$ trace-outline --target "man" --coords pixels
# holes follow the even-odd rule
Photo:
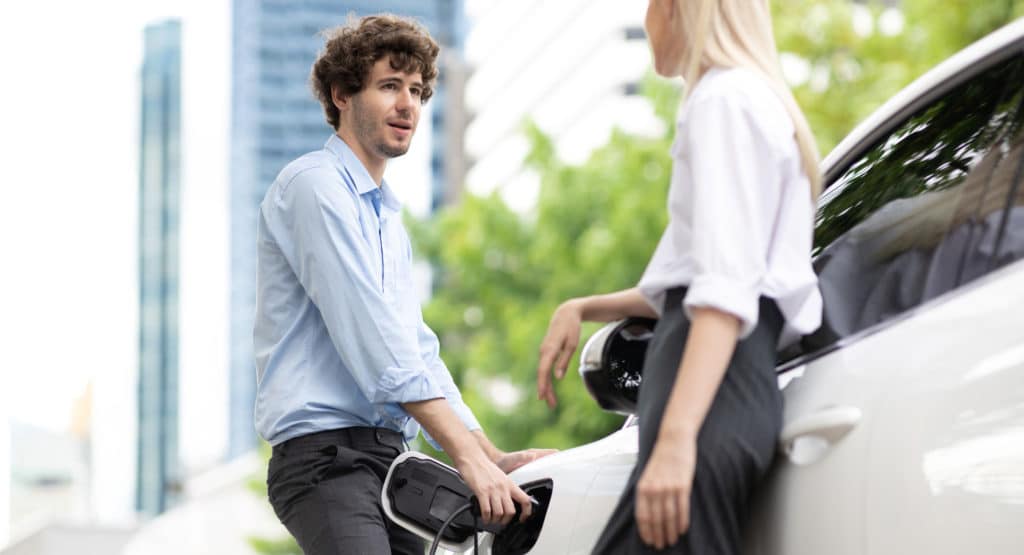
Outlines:
[[[439,47],[418,24],[386,15],[363,18],[328,32],[325,48],[312,68],[312,86],[334,131],[323,149],[303,156],[284,167],[261,204],[258,226],[258,277],[255,346],[258,380],[255,420],[258,431],[274,448],[268,471],[268,493],[276,514],[307,554],[423,553],[424,543],[386,520],[379,503],[382,482],[391,463],[423,425],[430,442],[445,450],[479,500],[483,521],[508,523],[518,503],[529,516],[530,499],[505,473],[551,451],[531,450],[506,454],[491,445],[459,393],[440,357],[437,337],[424,322],[411,279],[411,248],[401,220],[400,203],[382,177],[389,158],[405,154],[416,129],[422,104],[431,97]]]

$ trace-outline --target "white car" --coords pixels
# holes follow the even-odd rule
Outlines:
[[[786,402],[778,459],[755,503],[746,543],[748,555],[983,554],[1024,553],[1024,261],[1024,20],[1019,20],[965,49],[907,87],[852,132],[824,161],[826,190],[821,199],[815,234],[815,262],[825,303],[823,328],[779,355],[778,374]],[[513,472],[515,482],[546,484],[538,517],[498,534],[480,533],[480,553],[589,554],[633,468],[637,447],[636,418],[629,418],[623,428],[596,442],[547,457]],[[607,409],[629,412],[638,386],[637,353],[642,355],[650,322],[633,320],[609,325],[593,336],[582,354],[581,373],[598,402]],[[472,544],[445,544],[462,551]]]

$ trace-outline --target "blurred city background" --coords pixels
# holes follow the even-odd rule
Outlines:
[[[0,554],[296,553],[261,492],[266,454],[251,425],[255,378],[252,353],[256,208],[266,189],[288,160],[321,146],[331,132],[308,88],[307,75],[321,43],[318,31],[344,22],[349,14],[388,12],[414,17],[443,45],[437,94],[426,107],[410,153],[390,163],[386,178],[403,198],[420,263],[414,277],[423,293],[426,319],[441,336],[444,359],[494,442],[505,449],[573,446],[595,439],[621,424],[621,418],[599,412],[573,375],[558,386],[561,402],[554,412],[534,398],[536,350],[554,306],[569,296],[629,287],[639,277],[663,226],[672,122],[682,84],[652,77],[643,27],[645,0],[291,0],[69,1],[0,3],[0,159],[5,205],[0,227],[5,263],[0,290],[2,377],[0,384]],[[823,154],[887,98],[943,58],[1024,13],[1023,0],[889,0],[777,0],[772,3],[784,71],[809,118]]]

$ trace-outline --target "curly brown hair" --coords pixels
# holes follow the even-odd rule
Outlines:
[[[381,14],[357,19],[351,15],[348,23],[322,32],[326,40],[324,48],[312,68],[310,80],[313,91],[323,107],[327,122],[337,130],[341,113],[333,102],[331,88],[335,85],[343,95],[353,95],[363,91],[372,66],[386,56],[390,56],[390,64],[393,69],[410,73],[419,72],[424,80],[420,99],[423,104],[433,95],[432,86],[438,74],[436,61],[440,48],[424,27],[413,20],[389,14]]]

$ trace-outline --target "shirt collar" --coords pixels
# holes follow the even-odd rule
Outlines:
[[[396,212],[400,211],[402,207],[402,203],[389,185],[386,180],[383,180],[380,188],[382,195],[382,201],[384,206]]]
[[[382,199],[382,204],[388,208],[395,211],[401,210],[402,204],[385,179],[379,188],[370,176],[364,165],[347,144],[337,134],[332,134],[325,143],[325,149],[339,158],[352,179],[358,195],[363,195],[379,189]]]

